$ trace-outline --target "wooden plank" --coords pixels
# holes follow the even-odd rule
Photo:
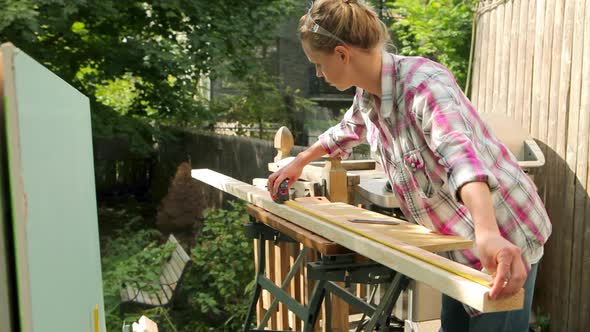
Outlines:
[[[489,48],[487,53],[489,54],[487,61],[486,79],[485,104],[482,112],[492,112],[493,108],[493,104],[495,101],[493,97],[494,93],[495,83],[494,79],[496,56],[495,58],[496,50],[496,39],[497,34],[496,32],[497,16],[495,12],[491,11],[489,14],[489,35],[488,40]]]
[[[330,202],[322,197],[307,197],[294,199],[297,203],[315,212],[323,215],[338,222],[344,227],[352,227],[372,237],[386,242],[393,241],[398,241],[419,248],[433,252],[440,252],[452,250],[467,249],[472,248],[474,244],[473,241],[456,236],[441,235],[430,230],[425,227],[399,219],[391,217],[344,203],[336,202]],[[369,224],[355,223],[348,221],[356,218],[363,219],[386,220],[399,223],[398,225]]]
[[[523,113],[525,74],[527,59],[527,49],[526,47],[529,22],[529,14],[528,16],[529,3],[535,1],[516,1],[519,5],[518,33],[517,56],[516,76],[514,94],[514,117],[517,121],[520,127],[524,127],[523,122]]]
[[[564,49],[564,43],[563,39],[564,27],[563,17],[564,13],[564,2],[562,0],[554,2],[553,21],[553,27],[552,48],[549,54],[548,63],[551,65],[545,69],[550,72],[550,79],[548,85],[548,93],[546,96],[548,101],[547,114],[547,121],[540,120],[540,132],[546,132],[546,142],[548,146],[556,150],[558,113],[559,105],[559,99],[560,85],[567,87],[569,84],[569,76],[561,78],[562,73],[571,61],[566,49]],[[550,165],[548,172],[550,174],[554,173],[554,165]],[[563,132],[558,134],[563,135]]]
[[[165,285],[169,285],[172,289],[174,289],[178,281],[178,280],[175,275],[173,268],[168,262],[162,270],[162,273],[160,277],[161,283]],[[163,278],[163,283],[162,281]]]
[[[292,298],[299,303],[304,303],[303,299],[301,296],[301,287],[300,278],[297,276],[301,273],[300,271],[305,267],[301,267],[299,271],[293,277],[290,283],[289,288],[289,293]],[[289,266],[293,267],[298,255],[300,254],[299,243],[288,243],[287,246],[287,251],[289,259]],[[302,320],[297,317],[293,312],[289,312],[289,323],[293,330],[298,331],[302,329]]]
[[[164,301],[161,301],[167,303],[172,299],[173,293],[173,291],[170,286],[169,286],[165,284],[161,286],[160,298]]]
[[[555,154],[555,136],[552,132],[557,129],[557,114],[561,68],[563,61],[561,57],[563,14],[563,1],[547,2],[545,25],[553,29],[552,34],[545,41],[545,46],[550,45],[550,50],[544,48],[544,71],[549,72],[548,93],[541,96],[542,100],[539,120],[539,138],[547,145],[543,152],[546,157],[546,164],[542,169],[544,180],[539,188],[544,194],[544,201],[550,217],[562,216],[562,210],[563,204],[555,199],[557,195],[564,195],[555,185],[556,171],[556,165],[560,157]],[[564,250],[559,255],[560,259],[554,262],[556,271],[569,271],[571,252]],[[563,220],[553,227],[558,239],[563,236],[571,221]],[[569,289],[569,275],[562,273],[553,277],[561,282],[566,282],[562,289]],[[565,297],[561,296],[557,303],[563,302]],[[558,307],[564,308],[563,304]],[[546,54],[550,54],[548,59]]]
[[[466,94],[477,110],[478,108],[478,103],[479,81],[481,57],[482,32],[481,19],[481,15],[478,14],[478,9],[481,5],[481,2],[478,2],[475,9],[473,29],[472,34],[475,34],[474,41],[474,47],[472,51],[473,57],[472,67],[467,69],[471,71],[471,82],[466,82],[470,89]]]
[[[274,282],[277,277],[276,273],[275,248],[274,250],[275,245],[269,241],[266,241],[267,249],[267,257],[268,255],[267,262],[268,266],[267,267],[267,275],[270,280]],[[269,321],[269,327],[274,330],[278,330],[278,316],[277,311],[273,312]],[[270,308],[272,301],[274,297],[269,292],[267,298],[267,302],[265,304],[266,309]]]
[[[491,107],[486,112],[496,113],[497,112],[502,113],[500,102],[500,91],[503,84],[501,70],[503,49],[505,49],[503,34],[504,30],[504,3],[498,0],[493,11],[493,15],[495,16],[495,24],[490,28],[495,28],[495,37],[493,41],[495,44],[493,61],[494,65],[492,80],[493,86]]]
[[[554,64],[552,60],[553,31],[554,27],[551,21],[555,14],[555,4],[560,1],[547,1],[545,9],[545,17],[543,37],[542,62],[542,66],[540,69],[540,75],[541,83],[539,87],[540,91],[536,94],[538,103],[537,104],[537,111],[533,113],[533,135],[543,142],[547,143],[547,124],[549,108],[549,103],[551,76],[552,69]]]
[[[523,290],[509,298],[493,300],[488,297],[489,287],[460,276],[421,260],[377,242],[373,241],[320,219],[307,215],[288,206],[274,203],[270,198],[268,192],[210,170],[206,169],[192,170],[192,177],[256,205],[311,231],[334,241],[366,257],[419,281],[423,282],[460,301],[480,311],[485,312],[522,308]],[[394,244],[427,260],[469,275],[474,278],[483,280],[487,283],[491,280],[490,276],[424,250],[399,242]]]
[[[331,331],[326,332],[349,332],[349,315],[350,307],[347,302],[332,294],[330,294],[331,298],[331,306],[330,310],[331,324]],[[336,284],[342,287],[346,287],[343,282],[337,282]]]
[[[274,268],[273,263],[274,259],[271,259],[271,255],[272,246],[269,241],[265,241],[263,244],[265,247],[266,258],[264,262],[265,266],[265,273],[266,277],[271,278],[271,270],[274,276],[274,272],[272,269]],[[267,313],[272,301],[272,297],[270,293],[266,290],[262,290],[262,295],[261,297],[263,310],[262,312],[264,316]],[[261,328],[270,327],[271,323],[274,319],[274,315],[271,315],[270,319],[267,322],[267,326],[261,326]],[[274,254],[274,251],[272,251],[272,254]]]
[[[253,242],[254,259],[254,263],[255,273],[258,274],[259,268],[259,264],[263,264],[265,263],[260,261],[258,246],[261,244],[259,239],[254,239]],[[262,319],[264,315],[264,309],[263,304],[262,293],[258,300],[256,307],[256,319],[257,325]]]
[[[140,290],[138,288],[135,297],[135,302],[145,304],[147,304],[146,300],[143,295],[143,292]]]
[[[487,84],[489,80],[488,70],[489,53],[490,41],[489,37],[490,33],[490,23],[489,25],[490,13],[488,12],[483,12],[481,15],[481,22],[479,25],[482,31],[481,36],[482,34],[481,48],[479,52],[481,57],[479,86],[478,89],[478,101],[476,106],[479,112],[483,112],[485,111],[487,95]],[[480,6],[481,4],[484,2],[480,2]]]
[[[176,251],[172,253],[171,261],[177,268],[178,272],[177,276],[179,279],[182,275],[186,267],[188,262],[186,259],[183,254],[177,251]]]
[[[167,290],[166,292],[163,287],[162,287],[160,291],[157,294],[157,295],[160,300],[162,306],[167,306],[170,302],[171,298],[171,294],[169,294]]]
[[[126,302],[130,301],[133,297],[132,293],[130,293],[129,289],[130,287],[128,286],[126,286],[120,290],[120,294],[121,300],[122,302]]]
[[[535,50],[536,50],[538,42],[536,37],[537,21],[537,6],[542,4],[538,4],[536,0],[529,0],[528,16],[529,20],[527,24],[528,28],[527,33],[526,48],[526,57],[524,73],[524,80],[522,102],[522,126],[528,129],[529,133],[531,133],[531,120],[530,122],[532,103],[532,94],[534,59]]]
[[[532,82],[532,89],[531,108],[529,128],[530,131],[535,138],[538,138],[538,113],[541,106],[541,96],[543,75],[543,71],[547,71],[548,67],[544,67],[543,58],[543,48],[544,44],[543,41],[548,38],[545,34],[545,0],[538,0],[536,10],[535,46],[533,59],[534,58]]]
[[[187,263],[191,260],[189,255],[186,252],[182,246],[172,234],[171,233],[168,240],[171,242],[176,244],[175,252],[176,252],[181,259],[183,263]]]
[[[583,63],[585,14],[586,0],[575,0],[575,9],[571,71],[571,77],[569,91],[567,128],[565,156],[566,164],[564,177],[565,181],[564,196],[563,221],[574,225],[574,232],[580,232],[581,227],[574,222],[576,186],[579,185],[576,176],[577,153],[580,109],[582,84],[582,73]],[[555,312],[554,306],[558,304],[562,295],[558,292],[553,292],[551,297],[541,303],[548,303],[551,307],[551,312]],[[575,289],[576,285],[573,283],[569,290],[569,297],[572,303],[576,302],[575,298],[580,296],[579,292]],[[579,250],[573,250],[572,255],[572,260],[578,260],[581,253]],[[560,238],[555,242],[561,244],[561,234],[554,231],[555,235]],[[554,283],[554,280],[548,280],[544,284]],[[556,264],[559,259],[553,259],[552,263]],[[569,311],[577,309],[570,306]]]
[[[352,252],[346,248],[336,243],[300,227],[263,209],[251,204],[247,205],[247,212],[258,220],[283,233],[306,246],[306,247],[315,249],[324,255],[331,255],[350,254]]]
[[[503,24],[502,22],[503,29],[501,34],[498,39],[498,42],[501,43],[500,50],[500,57],[497,62],[499,63],[499,73],[500,77],[497,88],[498,88],[498,99],[495,105],[496,109],[495,113],[506,114],[508,113],[507,107],[508,91],[512,88],[509,84],[510,55],[511,37],[512,9],[512,1],[504,1],[497,10],[504,12],[503,13]]]
[[[590,73],[590,2],[587,0],[585,11],[585,26],[583,50],[582,90],[580,114],[580,124],[578,140],[578,145],[576,173],[581,184],[576,194],[575,203],[575,217],[574,222],[576,226],[583,225],[578,229],[585,230],[576,235],[574,242],[574,253],[583,249],[585,266],[584,272],[588,273],[589,254],[590,242],[584,242],[590,238],[590,230],[588,224],[590,217],[590,169],[589,165],[590,151],[590,139],[589,135],[590,129],[590,80],[588,80]],[[583,276],[580,296],[589,296],[588,283],[590,279],[588,276]],[[584,299],[585,301],[579,309],[580,315],[580,320],[588,320],[587,311],[583,311],[583,309],[589,310],[588,300]],[[579,327],[589,324],[580,322]]]
[[[275,275],[276,279],[272,281],[279,287],[281,286],[287,275],[289,271],[288,256],[287,248],[285,243],[279,242],[275,247],[275,268],[276,270]],[[278,317],[277,321],[279,330],[285,330],[289,329],[288,309],[284,303],[279,302],[277,316]]]
[[[153,305],[156,306],[160,306],[162,305],[162,301],[158,298],[157,291],[155,292],[151,292],[149,293],[150,299]]]
[[[556,5],[554,25],[554,50],[554,62],[559,69],[552,71],[550,108],[548,126],[549,131],[547,141],[553,151],[549,154],[547,171],[549,175],[548,186],[549,195],[547,207],[553,219],[560,218],[559,226],[556,230],[555,234],[561,246],[565,248],[571,248],[572,231],[574,226],[572,218],[564,218],[569,212],[565,212],[563,198],[567,196],[567,187],[564,183],[566,164],[565,140],[567,131],[568,112],[570,108],[568,104],[571,82],[572,47],[575,12],[574,11],[574,0],[558,1]],[[570,271],[576,264],[572,259],[573,252],[567,249],[553,264],[560,271]],[[577,276],[566,273],[562,273],[554,277],[566,292],[571,292],[572,282]],[[576,300],[568,296],[560,296],[556,303],[561,308],[568,308],[568,302]],[[570,313],[575,312],[577,308],[573,310],[567,309]]]
[[[175,279],[176,280],[177,280],[181,273],[181,267],[173,260],[169,260],[169,265],[170,269],[169,270],[172,274]],[[173,254],[174,256],[174,253]]]
[[[516,79],[519,59],[518,57],[519,31],[520,9],[524,1],[512,1],[508,3],[511,6],[510,13],[511,18],[509,39],[510,37],[509,55],[508,78],[508,82],[506,108],[506,114],[513,119],[517,119],[515,115],[515,102],[516,92],[520,87],[517,83]],[[520,119],[518,119],[518,123],[520,124]]]

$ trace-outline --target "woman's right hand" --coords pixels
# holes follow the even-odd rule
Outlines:
[[[267,184],[267,187],[272,196],[278,191],[278,189],[280,184],[286,179],[288,179],[288,187],[290,188],[294,182],[298,180],[306,163],[301,163],[296,157],[294,160],[269,176]]]
[[[269,176],[267,184],[267,188],[273,196],[278,190],[281,183],[286,179],[288,179],[288,187],[290,188],[294,182],[298,180],[305,165],[318,158],[324,155],[326,152],[319,141],[318,141],[304,151],[298,154],[296,158],[288,164],[283,167]]]

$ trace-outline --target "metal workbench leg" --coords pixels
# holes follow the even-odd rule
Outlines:
[[[307,317],[304,321],[304,325],[303,332],[313,332],[320,310],[323,301],[326,294],[326,289],[325,287],[326,281],[322,280],[317,280],[312,292],[309,302],[308,307],[308,313]]]
[[[310,249],[305,246],[299,254],[294,263],[283,282],[282,281],[281,289],[286,290],[288,286],[292,279],[299,270],[303,264],[306,256]],[[277,308],[279,301],[276,297],[272,302],[271,305],[265,314],[259,325],[259,329],[262,329],[267,323],[271,316]]]
[[[259,282],[260,277],[265,275],[265,243],[264,236],[260,234],[258,241],[258,246],[259,260],[258,269],[255,282],[256,284],[252,301],[248,310],[245,321],[243,327],[243,332],[247,332],[250,331],[251,322],[256,309],[257,304],[260,297],[261,291],[261,286]]]
[[[407,284],[407,277],[397,272],[392,282],[383,297],[382,300],[376,309],[368,324],[365,327],[364,332],[372,332],[378,324],[386,329],[387,329],[386,325],[388,324],[392,308],[404,287],[405,288]]]

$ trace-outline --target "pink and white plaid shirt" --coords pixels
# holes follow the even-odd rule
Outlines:
[[[458,235],[468,239],[474,239],[474,225],[469,212],[459,199],[458,189],[466,183],[476,181],[487,182],[491,192],[498,225],[503,236],[522,249],[523,257],[528,264],[538,263],[543,254],[543,246],[552,231],[550,221],[534,184],[518,165],[515,157],[494,135],[459,88],[452,74],[443,66],[427,59],[418,57],[406,57],[384,53],[382,63],[382,100],[358,88],[352,106],[345,115],[341,123],[329,129],[319,137],[320,143],[331,156],[348,158],[353,147],[366,139],[374,152],[379,155],[384,169],[390,180],[403,212],[411,220],[440,233]],[[479,270],[482,266],[475,248],[444,253],[451,259]]]

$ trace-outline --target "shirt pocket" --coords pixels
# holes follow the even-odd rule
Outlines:
[[[400,163],[404,168],[405,171],[408,176],[408,190],[414,190],[423,198],[431,198],[440,190],[444,183],[440,176],[437,175],[435,171],[431,168],[436,166],[426,162],[420,150],[413,150],[404,154]]]

